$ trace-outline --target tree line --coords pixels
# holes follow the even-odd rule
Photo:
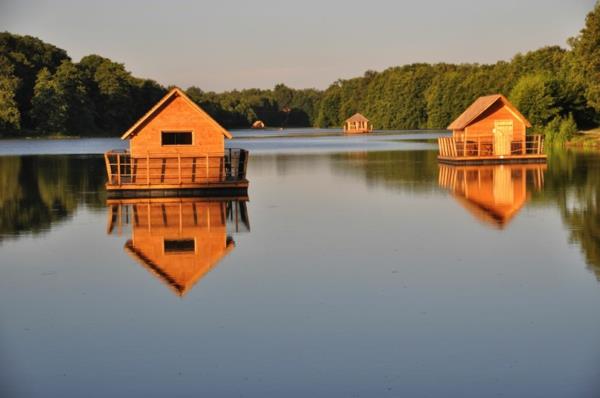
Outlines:
[[[380,72],[368,71],[361,77],[336,81],[325,90],[295,89],[279,84],[270,90],[258,89],[235,90],[220,93],[206,92],[196,86],[186,89],[188,95],[226,128],[247,127],[257,120],[262,120],[269,127],[340,127],[346,118],[357,112],[365,114],[378,129],[443,129],[479,96],[495,93],[505,93],[533,124],[532,132],[544,133],[549,141],[568,139],[578,128],[583,129],[600,125],[600,1],[586,17],[585,25],[579,35],[568,40],[569,49],[552,46],[517,55],[509,61],[500,61],[494,64],[431,64],[421,63],[389,68]],[[87,55],[74,63],[64,50],[30,36],[21,36],[5,32],[0,34],[0,134],[60,134],[85,136],[118,134],[125,130],[159,99],[169,89],[152,80],[134,77],[123,65],[98,55]]]

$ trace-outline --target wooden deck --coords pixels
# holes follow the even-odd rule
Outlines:
[[[503,154],[499,154],[494,141],[490,140],[462,141],[456,139],[452,137],[442,137],[438,138],[439,150],[438,160],[442,163],[455,164],[488,164],[511,163],[542,163],[546,161],[547,157],[544,151],[543,138],[538,135],[532,135],[521,141],[513,141],[506,145],[506,149]]]
[[[180,196],[223,196],[224,192],[229,196],[246,196],[249,183],[245,176],[248,158],[248,152],[240,149],[227,149],[224,154],[180,155],[166,155],[148,154],[143,157],[132,157],[128,151],[110,151],[105,154],[105,159],[107,174],[106,188],[110,197],[157,197]]]

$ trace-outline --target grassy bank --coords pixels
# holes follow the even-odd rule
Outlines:
[[[571,147],[591,148],[595,148],[600,149],[600,127],[594,129],[577,133],[573,138],[566,143],[566,146]]]

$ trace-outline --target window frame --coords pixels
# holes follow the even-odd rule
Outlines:
[[[188,129],[184,129],[186,130],[161,130],[161,134],[160,136],[161,140],[160,145],[162,147],[189,147],[194,145],[195,143],[195,135],[194,130]],[[163,135],[166,134],[176,134],[178,133],[189,133],[191,136],[191,143],[189,144],[164,144],[163,139]]]
[[[179,238],[175,239],[171,238],[163,238],[163,243],[162,247],[164,255],[175,255],[192,254],[196,254],[197,243],[195,238]],[[181,249],[177,249],[167,248],[168,243],[173,243],[175,242],[193,242],[193,249],[186,249],[188,248]]]

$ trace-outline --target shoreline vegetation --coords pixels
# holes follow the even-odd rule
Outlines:
[[[600,128],[597,128],[586,131],[582,131],[577,133],[567,142],[566,141],[566,146],[570,148],[593,149],[600,149]]]
[[[291,88],[279,83],[272,89],[249,89],[228,91],[220,93],[206,92],[195,86],[187,88],[186,94],[226,128],[248,128],[259,119],[271,128],[314,127],[340,127],[347,117],[357,112],[367,115],[378,130],[414,130],[437,129],[442,130],[476,98],[492,93],[504,93],[532,123],[531,133],[544,134],[548,145],[600,146],[600,133],[595,130],[581,135],[576,132],[594,129],[600,125],[600,1],[586,17],[584,26],[579,35],[568,40],[568,49],[552,46],[516,55],[509,61],[499,61],[494,64],[432,64],[420,63],[389,68],[381,72],[367,71],[360,77],[336,81],[324,90]],[[75,63],[64,50],[34,37],[0,32],[0,138],[117,137],[148,110],[169,88],[149,79],[135,77],[121,64],[99,55],[88,55]]]

